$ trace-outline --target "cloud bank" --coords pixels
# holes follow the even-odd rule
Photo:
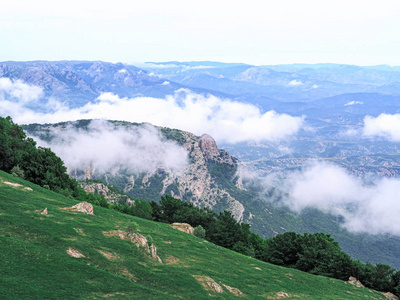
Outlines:
[[[351,232],[364,232],[372,234],[387,234],[400,235],[400,224],[398,220],[400,213],[400,178],[377,178],[374,184],[367,184],[361,179],[348,173],[345,169],[334,164],[318,162],[310,165],[299,171],[290,173],[283,179],[272,175],[265,179],[264,186],[267,190],[273,186],[278,190],[276,199],[269,199],[282,203],[294,211],[299,213],[307,208],[313,208],[342,217],[344,221],[343,225]]]
[[[52,132],[54,139],[49,143],[43,141],[38,138],[34,138],[40,146],[49,147],[59,156],[62,158],[69,171],[76,170],[82,170],[87,166],[91,166],[97,174],[101,174],[112,171],[116,172],[122,168],[131,173],[138,174],[144,172],[153,172],[161,168],[177,173],[188,165],[188,155],[187,151],[172,141],[166,141],[162,136],[158,129],[153,126],[148,125],[129,127],[118,127],[104,120],[93,120],[89,125],[87,130],[79,129],[71,127],[64,129],[57,129]]]
[[[16,103],[26,103],[32,101],[36,101],[43,96],[43,89],[37,86],[27,84],[20,80],[12,80],[5,77],[0,77],[0,101],[8,101]]]
[[[364,119],[364,123],[363,132],[364,136],[371,137],[382,137],[389,140],[389,141],[398,142],[400,141],[400,114],[381,114],[377,117],[367,116]]]
[[[14,102],[6,99],[0,102],[0,111],[3,116],[10,115],[18,123],[48,123],[84,119],[99,119],[122,120],[132,122],[148,122],[156,125],[180,129],[199,135],[207,133],[214,137],[217,142],[234,143],[249,141],[272,141],[282,139],[295,134],[304,126],[304,117],[295,117],[285,114],[279,114],[274,111],[263,112],[257,107],[251,104],[242,103],[216,97],[212,95],[203,95],[194,93],[186,89],[180,89],[173,94],[164,98],[141,97],[131,98],[121,98],[117,95],[110,93],[103,93],[96,99],[81,107],[72,109],[54,99],[48,100],[45,112],[39,112],[30,108],[26,101]],[[21,92],[21,99],[35,100],[34,94],[38,87],[31,87],[31,94]]]

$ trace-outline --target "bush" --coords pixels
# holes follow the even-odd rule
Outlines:
[[[193,231],[194,236],[205,239],[206,232],[204,228],[200,225],[199,225],[194,228],[194,233]]]
[[[139,227],[137,223],[135,222],[131,222],[128,226],[126,230],[127,233],[130,234],[131,234],[137,231]]]
[[[20,165],[18,165],[14,166],[11,170],[11,174],[16,177],[18,177],[23,179],[25,178],[24,171],[18,166]]]

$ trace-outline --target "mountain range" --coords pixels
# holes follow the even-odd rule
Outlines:
[[[350,174],[368,180],[369,184],[374,184],[382,178],[396,178],[400,173],[399,142],[382,138],[372,139],[362,135],[365,116],[377,117],[381,114],[397,114],[400,110],[400,95],[397,88],[400,80],[400,68],[384,66],[368,67],[328,64],[306,65],[257,66],[208,62],[179,62],[149,63],[138,66],[119,63],[76,61],[49,62],[45,61],[30,62],[0,62],[0,77],[42,88],[43,93],[38,101],[26,104],[33,112],[44,112],[48,110],[48,99],[57,99],[69,109],[79,108],[93,102],[104,93],[111,93],[122,98],[149,97],[164,99],[182,89],[256,107],[262,112],[273,110],[280,114],[287,114],[298,117],[304,116],[305,124],[295,135],[276,140],[248,141],[239,143],[217,142],[208,134],[198,135],[185,131],[163,127],[153,127],[159,137],[157,147],[164,148],[178,146],[187,153],[187,164],[179,159],[181,173],[171,170],[173,164],[148,170],[134,160],[103,144],[99,145],[94,143],[95,134],[84,136],[94,128],[89,128],[90,120],[69,123],[43,124],[39,118],[36,123],[24,127],[29,135],[38,137],[54,150],[56,137],[67,129],[75,130],[69,143],[80,149],[91,143],[96,147],[105,149],[103,158],[117,152],[122,163],[127,161],[140,168],[140,172],[120,167],[99,171],[99,167],[74,157],[67,164],[71,174],[80,179],[89,178],[102,180],[123,190],[132,197],[156,200],[165,192],[200,205],[211,207],[217,211],[230,208],[237,219],[251,224],[254,231],[265,237],[288,231],[307,232],[323,231],[331,234],[341,245],[343,249],[354,257],[366,261],[387,263],[399,269],[398,257],[400,245],[398,235],[386,232],[382,234],[351,233],[345,228],[343,216],[311,207],[296,213],[280,200],[285,198],[286,190],[278,191],[280,186],[269,182],[267,188],[243,175],[242,170],[244,166],[262,178],[278,174],[281,178],[290,177],[291,172],[300,171],[312,161],[332,163],[340,166]],[[125,132],[144,125],[118,121],[110,123]],[[83,135],[76,145],[73,140],[78,133]],[[59,154],[65,161],[70,157]],[[85,150],[79,152],[81,157],[85,156]],[[73,164],[74,160],[80,163],[79,167]],[[172,141],[174,146],[163,142]]]

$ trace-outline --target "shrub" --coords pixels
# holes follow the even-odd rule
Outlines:
[[[194,236],[205,239],[206,232],[204,228],[200,225],[199,225],[194,228],[194,233],[193,231]]]
[[[139,227],[137,223],[135,222],[131,222],[128,226],[126,230],[127,233],[130,234],[131,234],[137,231]]]

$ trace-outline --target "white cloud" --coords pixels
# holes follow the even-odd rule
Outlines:
[[[20,80],[12,80],[3,76],[0,80],[0,100],[4,100],[8,99],[9,100],[16,101],[24,103],[31,101],[35,101],[39,99],[43,96],[43,89],[37,86],[27,84]]]
[[[358,104],[362,105],[364,103],[360,101],[351,101],[347,103],[343,106],[350,106]]]
[[[92,165],[96,172],[101,174],[112,170],[115,171],[121,168],[125,168],[131,173],[152,172],[161,167],[176,173],[185,168],[188,164],[188,155],[187,151],[172,141],[163,140],[161,133],[153,126],[149,125],[145,125],[137,127],[117,127],[103,120],[94,120],[89,124],[88,130],[74,129],[76,128],[56,129],[53,133],[54,139],[49,143],[44,142],[36,137],[38,144],[45,147],[50,147],[55,153],[61,157],[70,171],[77,169],[82,170],[85,166]]]
[[[296,80],[293,80],[289,82],[289,86],[300,86],[304,84],[300,81]]]
[[[391,141],[398,142],[400,141],[400,114],[381,114],[377,117],[367,116],[364,119],[364,123],[363,132],[364,136],[369,137],[383,137]]]
[[[176,128],[200,135],[207,132],[219,142],[234,143],[248,141],[278,140],[297,133],[304,125],[304,117],[295,117],[285,114],[279,114],[274,111],[262,112],[254,105],[236,102],[227,99],[223,99],[210,95],[202,95],[181,89],[174,94],[162,99],[148,97],[122,98],[111,93],[104,93],[92,103],[88,103],[82,107],[71,109],[59,104],[57,110],[46,113],[39,113],[18,105],[12,105],[8,102],[0,102],[0,107],[3,115],[11,115],[16,123],[50,123],[82,119],[100,119],[123,120],[133,122],[148,122],[155,125]]]
[[[169,85],[171,83],[169,81],[165,81],[161,84],[164,85]]]
[[[396,235],[400,235],[400,224],[397,219],[400,214],[400,200],[398,196],[400,192],[400,178],[376,178],[374,184],[366,184],[362,179],[350,174],[343,168],[333,164],[318,162],[310,165],[299,171],[289,173],[284,179],[273,176],[265,178],[265,189],[274,186],[279,190],[277,199],[272,199],[282,202],[294,211],[299,212],[307,208],[315,208],[327,213],[343,217],[345,227],[352,232],[365,232],[373,234],[387,233]]]

